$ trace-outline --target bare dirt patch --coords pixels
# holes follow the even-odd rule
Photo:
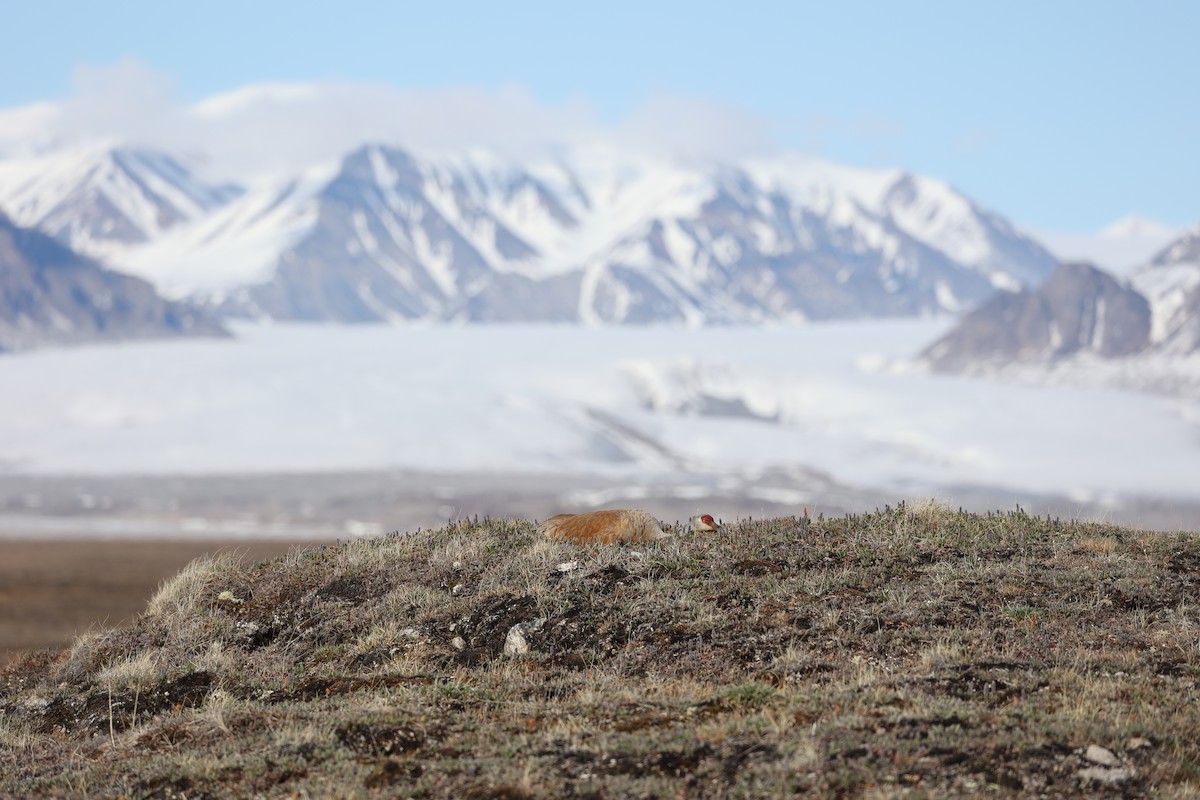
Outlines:
[[[206,554],[231,551],[250,563],[280,556],[296,546],[313,546],[313,542],[222,540],[129,540],[111,539],[49,540],[5,539],[0,540],[0,605],[6,610],[0,617],[0,664],[8,662],[21,650],[66,647],[72,639],[94,627],[115,627],[127,624],[142,611],[159,585],[179,572],[189,561]]]

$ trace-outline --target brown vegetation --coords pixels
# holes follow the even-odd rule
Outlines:
[[[254,562],[286,553],[294,544],[284,541],[140,540],[90,540],[47,540],[13,539],[0,542],[0,666],[23,650],[68,647],[74,637],[94,627],[126,624],[145,609],[148,600],[162,582],[177,574],[188,562],[207,553],[232,552]]]
[[[252,566],[221,558],[196,561],[163,588],[131,627],[82,637],[69,653],[15,661],[0,677],[0,794],[70,797],[779,797],[808,792],[826,796],[1193,796],[1200,786],[1200,718],[1194,712],[1200,667],[1200,538],[1030,517],[1021,512],[973,516],[926,503],[840,519],[776,519],[728,525],[723,536],[686,534],[635,546],[582,547],[541,537],[524,521],[485,521],[310,550]]]

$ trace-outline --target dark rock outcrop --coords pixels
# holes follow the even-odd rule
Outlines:
[[[1035,290],[1002,293],[962,319],[957,326],[923,352],[920,358],[937,371],[961,371],[984,365],[1001,365],[1014,362],[1047,362],[1085,352],[1107,358],[1135,355],[1150,345],[1151,307],[1142,295],[1089,264],[1063,264],[1045,283]]]
[[[192,335],[205,336],[227,336],[225,329],[204,314],[184,304],[168,301],[159,296],[150,284],[138,278],[117,274],[78,254],[42,232],[17,226],[0,214],[0,350],[17,350],[40,345]]]

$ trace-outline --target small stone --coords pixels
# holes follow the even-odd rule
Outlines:
[[[464,591],[465,587],[463,584],[459,583],[454,585],[451,589],[451,593],[456,596],[460,594]]]
[[[1126,749],[1130,751],[1134,751],[1152,746],[1152,742],[1144,737],[1132,737],[1128,743]]]
[[[1114,767],[1120,762],[1112,751],[1094,744],[1089,745],[1085,753],[1085,759],[1093,763],[1106,767]]]
[[[460,636],[454,636],[450,642],[451,646],[460,651],[464,650],[466,647],[466,643],[464,639]]]
[[[572,561],[564,562],[557,565],[557,571],[563,573],[567,573],[575,570],[579,568],[579,563],[576,559]]]

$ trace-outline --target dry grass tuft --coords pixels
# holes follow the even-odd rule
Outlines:
[[[146,686],[162,672],[159,662],[160,653],[152,650],[147,650],[116,662],[98,671],[95,676],[95,683],[112,688],[122,688]]]
[[[1078,542],[1077,547],[1081,552],[1108,555],[1116,552],[1119,546],[1119,542],[1115,538],[1104,537],[1102,538],[1084,538]]]
[[[239,559],[233,553],[223,553],[212,556],[207,556],[194,560],[175,577],[164,584],[149,601],[146,614],[153,617],[167,618],[185,615],[192,612],[200,606],[215,602],[222,589],[218,585],[222,577],[231,574],[239,565]]]

